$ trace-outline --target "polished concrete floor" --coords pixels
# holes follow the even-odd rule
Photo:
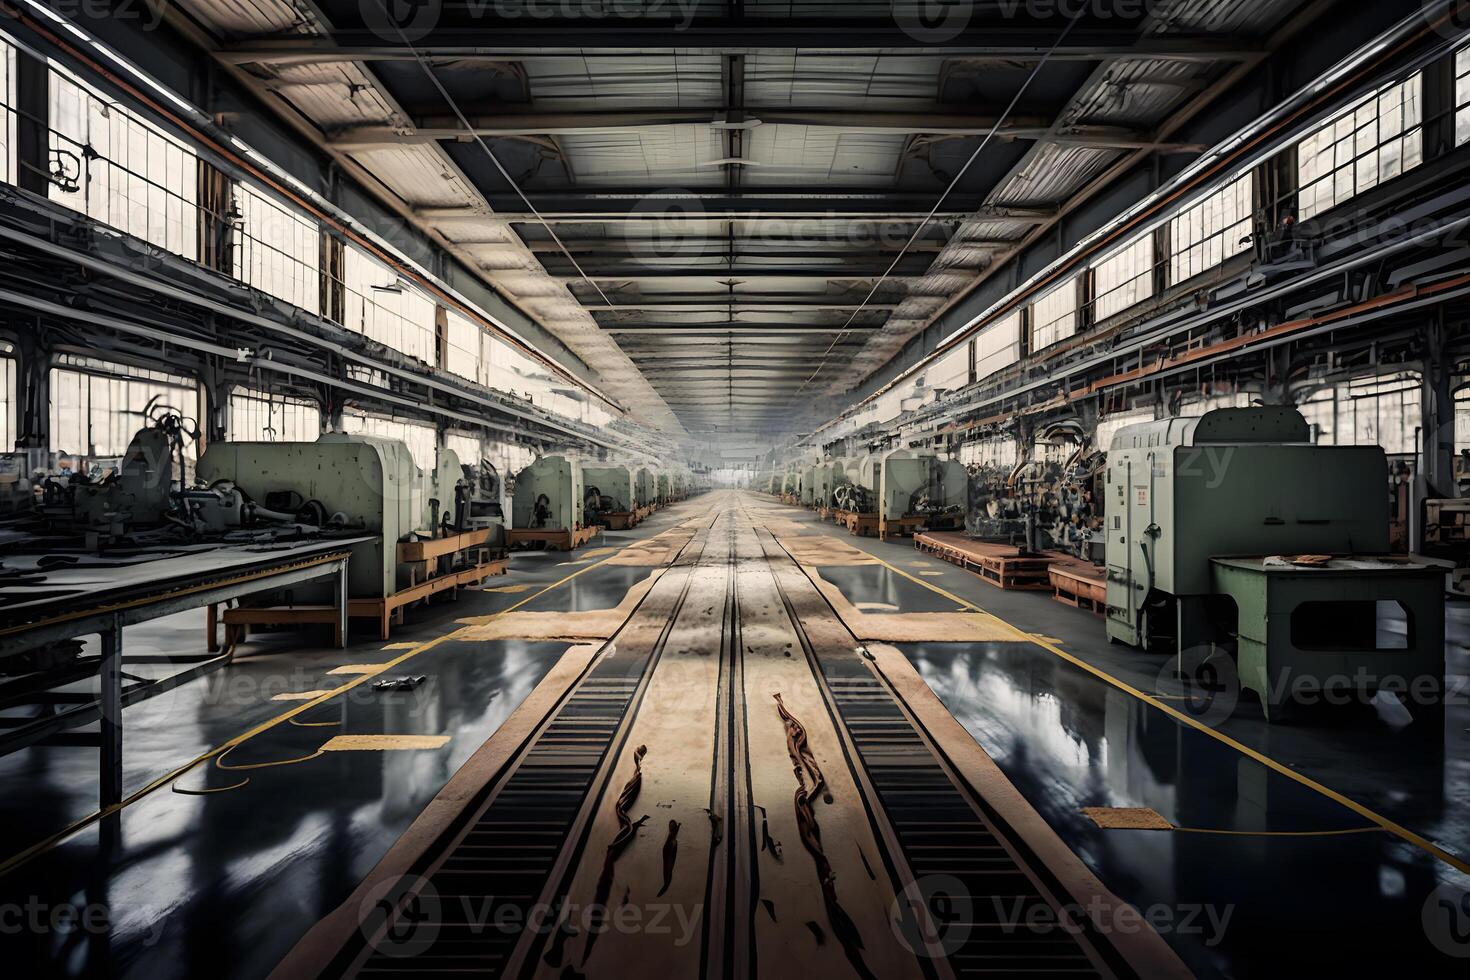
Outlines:
[[[1452,604],[1447,665],[1453,697],[1438,731],[1386,704],[1317,710],[1289,725],[1268,726],[1248,699],[1225,721],[1191,726],[1171,711],[1159,679],[1163,659],[1105,643],[1099,618],[1036,594],[1004,593],[905,544],[853,538],[799,509],[781,511],[799,534],[834,534],[884,563],[817,568],[853,604],[915,612],[949,612],[970,603],[1039,638],[1037,643],[898,643],[937,695],[1052,828],[1111,890],[1154,916],[1161,934],[1200,976],[1253,977],[1405,968],[1420,976],[1462,976],[1470,944],[1470,879],[1461,870],[1470,858],[1470,709],[1465,706],[1470,610]],[[460,619],[510,608],[573,611],[612,608],[650,569],[602,562],[603,549],[645,539],[678,519],[669,510],[632,532],[609,533],[579,554],[517,556],[509,575],[480,592],[422,611],[388,644],[358,641],[347,651],[302,647],[298,636],[268,636],[232,667],[125,712],[127,793],[149,790],[123,809],[114,830],[90,824],[0,876],[0,957],[20,975],[264,976],[311,924],[342,901],[461,764],[518,706],[567,648],[566,642],[445,640]],[[0,823],[9,856],[48,839],[95,808],[95,754],[85,749],[47,747],[0,758]],[[295,703],[278,695],[335,688],[368,675],[340,671],[400,659],[382,675],[423,674],[427,681],[415,691],[382,695],[363,683],[302,715],[277,722]],[[203,616],[180,616],[128,632],[129,649],[197,653]],[[444,741],[430,750],[338,752],[308,759],[324,734],[433,735]],[[1080,811],[1095,807],[1152,807],[1179,829],[1171,832],[1100,829]],[[249,734],[219,765],[204,764],[151,791],[151,785],[202,753]]]

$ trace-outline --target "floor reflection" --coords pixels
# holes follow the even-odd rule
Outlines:
[[[927,682],[1055,830],[1117,894],[1142,908],[1156,907],[1175,927],[1160,930],[1201,976],[1278,976],[1293,972],[1413,967],[1421,975],[1463,976],[1463,964],[1443,955],[1427,939],[1421,922],[1427,898],[1442,880],[1470,887],[1450,866],[1384,832],[1327,835],[1369,825],[1361,816],[1030,644],[911,644],[901,647]],[[1100,830],[1079,811],[1091,807],[1151,807],[1187,832]],[[1418,808],[1443,807],[1442,778],[1429,778],[1436,764],[1431,751],[1413,762],[1425,785]],[[1197,908],[1187,930],[1183,918]]]
[[[157,791],[122,812],[120,846],[108,852],[92,829],[3,879],[5,901],[98,907],[106,917],[105,930],[28,930],[0,935],[0,953],[17,975],[264,976],[307,927],[338,905],[450,777],[531,691],[566,648],[566,643],[445,641],[410,666],[427,680],[411,692],[374,692],[369,683],[260,735],[229,754],[228,765],[245,765],[309,757],[324,741],[337,734],[422,734],[451,736],[447,745],[435,750],[330,752],[303,762],[239,772],[200,767],[177,784],[208,795]],[[202,743],[221,744],[242,732],[240,715],[230,700],[198,696],[189,718],[175,716],[171,727]],[[40,819],[27,806],[0,807],[0,829]],[[46,785],[48,755],[30,760],[30,775]]]

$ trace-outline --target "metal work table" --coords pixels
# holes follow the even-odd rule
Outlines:
[[[100,670],[100,697],[57,693],[50,702],[71,705],[34,720],[22,719],[0,735],[0,754],[37,744],[96,745],[101,750],[99,805],[104,812],[122,799],[122,708],[165,692],[225,664],[230,653],[192,657],[141,655],[123,657],[123,628],[189,610],[334,575],[339,634],[345,643],[348,608],[348,565],[351,547],[368,539],[360,537],[273,545],[240,544],[220,547],[160,549],[160,557],[97,565],[42,567],[32,559],[7,557],[13,568],[33,567],[40,581],[0,586],[0,659],[11,658],[55,642],[96,634],[101,638],[101,657],[53,672],[44,686],[28,686],[33,694],[80,680]],[[189,668],[161,679],[130,678],[123,671],[124,663],[189,663]],[[72,730],[99,720],[101,729],[95,734]]]

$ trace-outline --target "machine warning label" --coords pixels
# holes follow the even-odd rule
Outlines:
[[[1146,506],[1148,499],[1148,488],[1145,486],[1138,486],[1136,489],[1136,502],[1138,506]]]

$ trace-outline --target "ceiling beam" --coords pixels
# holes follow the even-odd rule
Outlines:
[[[619,257],[635,260],[666,257],[671,251],[675,257],[762,258],[862,258],[891,257],[901,250],[907,253],[939,253],[946,245],[940,242],[917,242],[905,249],[903,241],[869,240],[860,235],[847,238],[819,238],[794,234],[788,237],[773,237],[762,232],[759,237],[746,237],[737,232],[732,236],[683,235],[649,238],[623,236],[613,239],[580,239],[561,236],[561,243],[537,240],[525,243],[532,253],[562,255],[569,251],[577,257]],[[1015,243],[1011,240],[976,240],[956,240],[958,246],[1004,248]],[[508,244],[500,239],[479,242],[457,237],[456,244],[463,246]]]
[[[614,110],[590,112],[515,111],[492,113],[467,113],[469,129],[454,116],[432,115],[416,116],[414,127],[352,126],[336,130],[329,140],[332,146],[345,152],[408,145],[420,145],[444,140],[471,141],[476,137],[497,138],[595,133],[628,129],[690,125],[747,130],[766,125],[792,125],[834,129],[853,134],[880,135],[922,134],[967,137],[984,137],[994,128],[996,137],[1006,139],[1035,139],[1048,133],[1050,121],[1039,117],[1018,117],[1002,124],[998,117],[964,113],[853,111],[753,107],[744,109],[745,122],[729,122],[721,109]],[[1129,131],[1118,129],[1119,136]]]
[[[724,325],[718,324],[705,326],[657,325],[650,324],[634,325],[609,324],[602,327],[603,331],[611,334],[666,335],[692,337],[736,335],[740,336],[765,337],[785,335],[851,333],[863,333],[878,330],[879,326],[867,325],[814,325],[810,324],[792,325]]]
[[[1259,53],[1259,42],[1238,38],[1179,34],[1155,35],[1140,41],[1137,26],[1074,29],[1060,46],[1055,42],[1066,19],[1025,28],[1007,27],[975,19],[949,37],[926,38],[921,44],[890,15],[864,19],[846,18],[677,17],[661,22],[652,18],[550,19],[476,17],[472,27],[455,26],[447,4],[436,28],[415,39],[412,50],[401,44],[388,43],[373,29],[334,29],[325,37],[282,37],[251,39],[223,45],[219,57],[227,64],[297,65],[415,60],[416,54],[439,61],[489,60],[500,61],[583,53],[584,49],[596,49],[599,56],[645,58],[647,49],[698,49],[728,54],[768,52],[773,49],[798,49],[810,53],[882,50],[886,53],[942,59],[959,57],[1034,60],[1046,55],[1053,61],[1093,61],[1134,56],[1217,62],[1239,61]]]
[[[840,221],[867,220],[897,225],[923,223],[933,204],[935,194],[861,193],[835,188],[825,193],[808,190],[783,194],[762,188],[745,192],[711,188],[707,195],[687,191],[673,197],[654,189],[627,188],[619,191],[531,194],[535,212],[524,211],[524,203],[504,196],[492,197],[487,208],[427,206],[414,209],[415,218],[437,222],[498,220],[524,224],[656,223],[668,229],[706,220]],[[956,223],[974,218],[1011,222],[1024,227],[1044,223],[1056,214],[1057,208],[993,206],[960,201],[934,215],[933,221]],[[452,226],[445,226],[442,233],[452,237]],[[669,236],[677,246],[679,235],[671,232]]]
[[[584,308],[592,312],[640,311],[653,309],[686,312],[724,312],[735,308],[783,310],[788,309],[850,311],[864,310],[891,311],[898,308],[898,303],[866,303],[835,300],[798,301],[794,299],[774,298],[767,296],[738,296],[685,300],[669,296],[639,300],[629,299],[610,303],[583,301]]]
[[[883,278],[898,282],[922,278],[926,273],[926,269],[911,267],[906,271],[889,272],[889,265],[841,266],[815,266],[808,268],[792,268],[788,267],[696,268],[663,269],[647,266],[620,271],[598,269],[579,274],[552,273],[555,278],[569,284],[588,282],[610,284],[632,281],[657,280],[732,280],[781,279],[854,280]]]

